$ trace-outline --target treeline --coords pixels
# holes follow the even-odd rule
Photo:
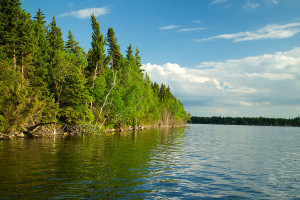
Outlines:
[[[126,55],[122,56],[113,27],[109,28],[106,37],[101,33],[99,24],[94,15],[91,15],[92,35],[91,47],[87,53],[81,48],[70,30],[67,41],[63,41],[61,29],[57,25],[54,15],[51,23],[46,25],[45,16],[39,9],[33,18],[22,8],[19,0],[1,0],[0,5],[0,120],[0,133],[25,132],[40,124],[62,124],[66,127],[78,127],[87,131],[88,127],[99,130],[144,125],[169,125],[186,122],[187,115],[181,102],[174,97],[169,88],[163,84],[159,85],[151,81],[141,68],[141,59],[137,48],[133,51],[132,44],[127,48]]]
[[[300,126],[300,117],[292,118],[294,119],[274,118],[254,117],[215,117],[217,116],[209,117],[196,117],[192,116],[190,120],[191,123],[200,124],[216,124],[237,125],[246,125],[267,126]]]

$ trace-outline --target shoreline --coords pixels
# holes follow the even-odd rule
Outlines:
[[[35,130],[31,133],[24,134],[23,132],[18,133],[18,132],[11,134],[4,134],[0,133],[0,140],[10,140],[18,138],[37,138],[46,137],[61,136],[65,136],[86,135],[93,135],[93,133],[81,132],[66,132],[63,128],[55,126],[52,129],[52,130],[44,126],[41,126]],[[133,127],[116,129],[104,129],[104,130],[100,132],[98,131],[95,135],[105,134],[108,133],[127,132],[132,131],[136,131],[148,129],[172,128],[184,127],[188,126],[186,122],[185,124],[181,124],[161,125],[149,125]]]

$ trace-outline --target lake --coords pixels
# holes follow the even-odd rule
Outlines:
[[[186,127],[144,130],[135,132],[115,133],[96,136],[82,136],[29,139],[18,139],[7,141],[0,141],[0,199],[300,199],[300,128],[290,127],[266,127],[244,126],[208,125],[198,125],[190,124]]]

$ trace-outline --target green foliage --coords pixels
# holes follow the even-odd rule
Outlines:
[[[73,125],[84,123],[86,121],[92,121],[93,117],[92,113],[87,104],[91,101],[91,97],[87,88],[86,87],[86,83],[87,81],[85,77],[82,69],[84,69],[87,63],[83,59],[79,59],[85,55],[83,54],[79,55],[74,53],[65,53],[65,64],[67,63],[66,71],[64,72],[65,76],[62,81],[60,97],[60,110],[59,114],[60,116],[60,120],[68,124]]]
[[[34,50],[32,54],[32,64],[34,68],[30,81],[31,85],[37,89],[45,98],[49,97],[50,93],[49,88],[50,79],[49,81],[50,53],[50,44],[46,37],[47,31],[44,19],[45,17],[41,10],[39,9],[35,18],[36,20],[33,21],[34,31],[34,36],[35,43]]]
[[[64,42],[62,38],[62,35],[61,28],[57,27],[56,22],[55,16],[53,16],[52,21],[49,25],[48,31],[46,37],[48,39],[50,46],[50,58],[53,59],[55,58],[57,51],[63,50],[64,48]],[[54,62],[53,64],[55,64]]]
[[[18,38],[18,29],[21,19],[22,10],[21,9],[21,4],[19,0],[3,0],[5,1],[0,1],[0,43],[5,49],[8,54],[9,52],[8,56],[11,58],[15,55],[14,50],[15,52],[16,45]]]
[[[127,48],[126,57],[122,56],[113,28],[109,28],[107,33],[108,43],[100,30],[100,26],[94,15],[91,16],[92,32],[91,48],[87,55],[79,45],[71,31],[68,34],[68,39],[64,45],[61,29],[56,24],[55,16],[47,27],[45,17],[40,8],[32,20],[28,13],[21,9],[21,4],[19,0],[2,0],[0,4],[0,108],[0,133],[26,132],[36,125],[46,123],[62,123],[72,127],[84,125],[90,125],[87,130],[108,128],[122,128],[146,125],[170,125],[185,122],[187,118],[187,114],[184,110],[182,103],[173,96],[169,87],[163,84],[159,86],[156,82],[152,83],[148,75],[144,75],[138,48],[134,53],[131,45]],[[108,45],[108,55],[106,55],[105,45]]]
[[[88,62],[87,73],[93,80],[99,75],[101,74],[105,74],[108,69],[108,65],[110,61],[110,57],[105,54],[105,50],[106,40],[103,34],[101,33],[99,24],[96,19],[94,15],[91,16],[92,28],[93,31],[92,36],[92,41],[91,43],[92,49],[89,50],[88,58]]]
[[[69,53],[73,53],[77,54],[81,51],[83,50],[79,47],[79,43],[74,40],[74,35],[72,35],[72,33],[69,29],[68,36],[68,40],[65,45],[66,52],[67,50]]]
[[[110,55],[112,59],[111,64],[111,69],[115,70],[119,70],[120,68],[121,61],[123,57],[121,53],[120,52],[120,47],[117,43],[117,38],[115,37],[115,33],[113,29],[113,28],[109,27],[107,35],[108,41],[109,50],[108,48],[109,55]]]

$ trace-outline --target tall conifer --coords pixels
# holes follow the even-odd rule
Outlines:
[[[98,110],[102,101],[104,97],[104,93],[106,89],[106,78],[108,70],[108,66],[110,62],[110,56],[106,55],[105,52],[106,39],[100,30],[100,26],[96,19],[94,15],[91,15],[92,28],[93,32],[92,35],[92,40],[91,44],[92,48],[89,50],[88,57],[88,66],[86,71],[88,76],[89,81],[92,95],[93,99],[90,103],[90,107],[96,117],[96,122],[99,118],[98,114],[99,116]],[[96,102],[96,105],[93,105],[93,102]],[[93,108],[96,106],[97,108]]]
[[[92,40],[91,44],[92,48],[89,51],[88,64],[87,71],[89,75],[94,77],[91,79],[95,79],[98,75],[103,74],[104,74],[107,69],[108,71],[108,65],[110,61],[110,57],[105,54],[105,51],[106,39],[100,30],[100,26],[96,19],[94,15],[91,15],[92,29],[93,31],[92,36]]]
[[[80,49],[79,44],[79,42],[75,41],[75,39],[73,38],[75,38],[71,31],[69,29],[68,36],[68,40],[65,45],[65,49],[70,53],[75,53],[75,54],[79,53]]]
[[[131,43],[128,47],[126,53],[128,54],[126,56],[128,60],[134,59],[132,47]]]
[[[120,47],[117,43],[117,38],[115,37],[115,33],[113,29],[113,28],[110,27],[108,30],[107,37],[109,49],[108,50],[109,54],[112,58],[111,63],[111,68],[114,70],[119,70],[120,68],[121,63],[120,63],[122,58],[123,58],[122,54],[120,52]]]
[[[64,50],[64,42],[62,38],[62,35],[61,28],[57,27],[55,16],[53,16],[52,21],[49,26],[49,29],[47,34],[47,38],[49,42],[50,46],[50,56],[52,60],[55,56],[56,52],[60,50]]]
[[[21,4],[19,0],[1,0],[0,3],[0,45],[2,45],[5,51],[9,57],[13,59],[13,64],[16,69],[17,62],[16,54],[18,35],[18,29],[22,12],[21,8]]]

